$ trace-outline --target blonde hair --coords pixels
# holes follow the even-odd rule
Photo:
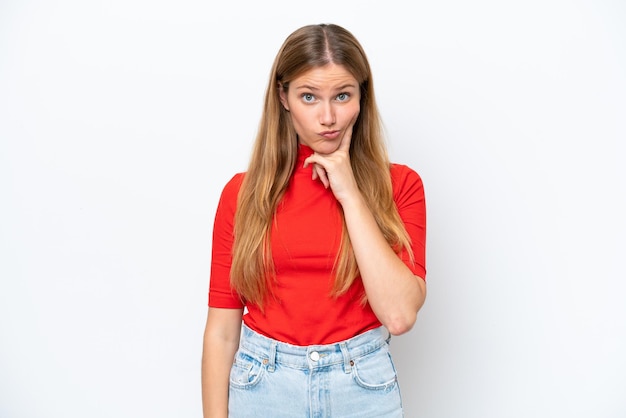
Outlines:
[[[409,238],[393,200],[390,166],[384,140],[381,120],[375,100],[371,70],[364,51],[355,37],[342,27],[330,23],[301,27],[286,38],[274,61],[265,97],[264,107],[248,169],[240,189],[234,227],[233,259],[230,273],[231,285],[245,302],[257,304],[261,308],[271,292],[274,274],[270,232],[275,210],[284,193],[294,169],[298,150],[298,140],[288,112],[281,105],[279,97],[280,85],[286,91],[289,87],[289,82],[310,69],[332,63],[344,66],[360,84],[360,113],[353,129],[350,151],[350,160],[357,183],[385,238],[396,252],[406,249],[413,259]],[[344,221],[343,236],[334,269],[335,279],[332,294],[336,296],[346,292],[359,274],[358,268]]]

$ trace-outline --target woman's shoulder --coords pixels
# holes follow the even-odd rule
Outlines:
[[[424,195],[422,177],[412,168],[404,164],[392,163],[390,166],[390,170],[394,199],[397,200],[407,196]]]
[[[234,174],[224,187],[224,189],[237,189],[237,192],[240,187],[243,181],[245,174],[245,172],[240,172]]]
[[[421,176],[412,168],[404,164],[396,163],[390,163],[390,170],[392,182],[397,183],[403,183],[407,181],[412,182],[422,182]]]
[[[236,201],[245,173],[241,172],[233,175],[230,179],[224,186],[221,195],[221,200],[226,201]]]

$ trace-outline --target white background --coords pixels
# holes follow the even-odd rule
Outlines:
[[[235,172],[245,170],[272,61],[283,39],[300,25],[330,21],[345,26],[360,39],[370,59],[393,160],[414,167],[424,178],[428,209],[428,299],[412,332],[392,341],[408,418],[626,417],[626,305],[625,301],[626,125],[626,5],[620,1],[394,1],[240,2],[117,0],[1,0],[0,13],[0,416],[8,418],[55,417],[199,417],[201,413],[199,365],[207,299],[213,215],[222,186]]]

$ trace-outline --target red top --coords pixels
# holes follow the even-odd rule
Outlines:
[[[304,145],[300,145],[296,169],[276,213],[271,233],[271,243],[276,274],[275,297],[269,297],[263,314],[255,304],[244,305],[248,311],[243,318],[245,324],[257,332],[274,339],[299,346],[332,343],[347,339],[381,325],[368,304],[363,307],[360,301],[364,291],[361,279],[357,278],[347,293],[335,298],[330,295],[334,278],[332,271],[342,235],[341,208],[330,189],[325,189],[320,180],[311,180],[311,167],[303,168],[304,161],[313,151]],[[232,258],[233,222],[238,192],[243,179],[243,173],[238,173],[224,187],[217,209],[214,226],[209,301],[209,306],[219,308],[243,308],[244,304],[230,286],[229,274]],[[407,166],[392,163],[391,172],[394,199],[411,240],[416,264],[411,264],[407,253],[403,252],[399,255],[415,275],[425,279],[425,201],[422,181],[418,174]]]

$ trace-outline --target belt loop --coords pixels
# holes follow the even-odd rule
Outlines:
[[[351,373],[351,366],[352,368],[350,356],[347,346],[346,342],[340,342],[339,345],[343,356],[344,362],[344,372],[347,374]]]
[[[274,372],[275,370],[276,354],[276,350],[277,342],[274,341],[270,343],[269,360],[267,370],[270,372]]]

